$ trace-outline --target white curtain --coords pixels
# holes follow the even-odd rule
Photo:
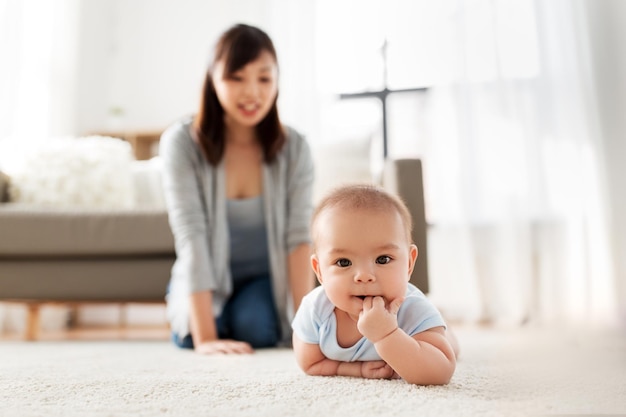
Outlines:
[[[581,3],[569,0],[538,1],[522,0],[468,0],[449,2],[450,8],[440,8],[438,34],[444,41],[436,59],[443,69],[435,79],[427,100],[430,111],[431,134],[429,151],[425,155],[430,220],[433,225],[431,235],[431,273],[434,299],[455,318],[501,323],[548,322],[607,322],[616,318],[612,264],[607,220],[608,212],[597,109],[594,99],[587,30]]]
[[[48,137],[66,135],[72,131],[74,120],[75,86],[77,46],[80,39],[77,35],[79,6],[78,0],[62,0],[53,2],[45,0],[0,0],[0,166],[10,164],[11,155],[20,150],[32,146],[37,141]]]
[[[451,320],[508,324],[587,321],[607,323],[616,320],[615,281],[607,222],[608,212],[601,137],[593,88],[587,28],[583,4],[578,0],[504,0],[370,1],[353,7],[353,27],[348,21],[332,26],[337,17],[319,16],[318,35],[324,44],[318,59],[333,57],[326,68],[335,80],[321,79],[320,90],[328,89],[328,84],[355,87],[355,78],[372,71],[373,60],[342,62],[342,55],[355,55],[355,49],[333,50],[333,43],[345,46],[346,41],[327,41],[337,35],[370,42],[373,52],[387,38],[388,80],[389,88],[430,87],[425,94],[401,94],[389,96],[390,153],[392,157],[419,156],[424,163],[429,239],[430,296]],[[379,88],[380,82],[361,82],[361,89]],[[332,2],[318,0],[328,10]]]

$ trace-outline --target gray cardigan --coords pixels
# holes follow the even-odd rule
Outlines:
[[[159,153],[163,163],[163,186],[169,221],[174,236],[177,259],[173,267],[167,298],[167,315],[173,332],[184,338],[189,332],[189,296],[193,291],[212,290],[215,317],[219,316],[232,290],[232,281],[229,266],[229,240],[226,212],[225,177],[223,162],[213,167],[205,159],[198,145],[193,141],[190,131],[192,119],[188,118],[169,127],[161,137]],[[309,225],[312,209],[313,164],[309,146],[302,136],[293,129],[286,127],[287,142],[273,163],[263,165],[263,193],[273,291],[278,313],[281,321],[283,340],[288,343],[291,336],[290,322],[294,314],[290,294],[287,263],[289,253],[300,244],[310,242]]]

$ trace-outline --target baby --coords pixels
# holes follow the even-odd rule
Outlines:
[[[411,240],[412,223],[409,211],[401,200],[376,186],[364,185],[352,185],[338,188],[325,197],[316,208],[312,220],[313,254],[311,258],[311,265],[321,285],[309,293],[303,300],[293,320],[293,347],[298,364],[308,375],[338,375],[371,378],[389,378],[400,377],[410,383],[424,385],[445,384],[450,381],[456,366],[456,341],[447,334],[445,322],[440,314],[419,289],[408,282],[419,251]]]

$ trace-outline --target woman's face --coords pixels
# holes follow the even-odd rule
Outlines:
[[[254,127],[263,120],[273,106],[277,93],[278,86],[277,77],[277,64],[269,51],[262,51],[256,60],[250,62],[232,74],[224,74],[224,61],[216,62],[212,77],[217,97],[224,110],[226,126]]]

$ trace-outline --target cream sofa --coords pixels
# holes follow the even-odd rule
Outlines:
[[[6,188],[8,177],[0,174],[0,301],[15,301],[28,303],[30,314],[27,338],[36,338],[38,308],[41,303],[52,302],[162,302],[175,256],[173,239],[160,193],[158,164],[154,161],[133,161],[134,165],[141,168],[132,170],[136,191],[146,194],[146,190],[152,189],[151,195],[132,208],[114,209],[54,208],[9,202]],[[413,238],[419,247],[420,255],[411,281],[424,291],[428,293],[427,249],[421,162],[417,159],[387,160],[380,181],[385,188],[401,196],[408,203],[415,224]],[[334,178],[350,178],[337,173]],[[317,187],[317,192],[324,191]]]

